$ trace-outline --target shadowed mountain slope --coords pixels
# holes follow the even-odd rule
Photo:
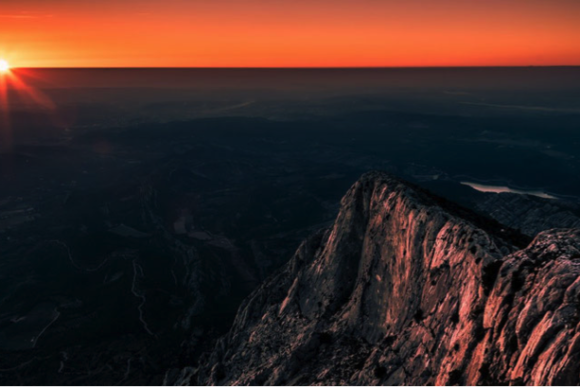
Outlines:
[[[323,384],[388,385],[573,384],[579,384],[580,335],[580,230],[552,230],[541,233],[526,248],[519,250],[525,238],[388,175],[375,172],[364,175],[346,194],[334,225],[306,240],[286,266],[254,292],[241,306],[231,330],[201,362],[200,366],[166,374],[166,382],[181,384]]]

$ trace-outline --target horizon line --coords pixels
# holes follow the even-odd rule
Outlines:
[[[136,70],[143,69],[172,69],[177,70],[182,69],[186,70],[201,69],[208,69],[217,70],[221,69],[228,70],[241,70],[245,69],[250,70],[320,70],[363,69],[458,69],[515,68],[569,68],[580,67],[580,63],[573,65],[521,65],[465,66],[112,66],[108,67],[104,66],[78,66],[74,67],[66,66],[25,66],[11,67],[11,70],[27,69],[42,70],[62,70],[85,69],[89,70],[106,69],[132,69]]]

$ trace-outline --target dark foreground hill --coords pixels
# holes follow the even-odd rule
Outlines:
[[[487,221],[385,174],[371,172],[357,182],[342,199],[342,207],[333,226],[314,235],[303,243],[288,264],[253,293],[241,306],[231,330],[197,366],[167,373],[166,382],[181,384],[323,384],[388,385],[579,384],[580,378],[580,230],[562,229],[543,232],[524,248],[525,239],[495,223]]]

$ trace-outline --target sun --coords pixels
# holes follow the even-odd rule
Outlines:
[[[10,68],[10,66],[8,62],[6,60],[0,59],[0,73],[5,73],[9,72]]]

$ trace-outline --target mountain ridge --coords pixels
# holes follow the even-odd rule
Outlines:
[[[167,384],[270,384],[352,384],[381,385],[432,384],[443,385],[466,384],[577,384],[580,378],[573,365],[580,359],[580,230],[552,230],[539,234],[525,249],[520,249],[523,240],[520,235],[489,221],[387,174],[373,171],[364,175],[344,196],[341,209],[332,228],[318,232],[301,244],[293,258],[278,272],[251,294],[241,305],[231,330],[197,366],[170,372],[166,376]]]

